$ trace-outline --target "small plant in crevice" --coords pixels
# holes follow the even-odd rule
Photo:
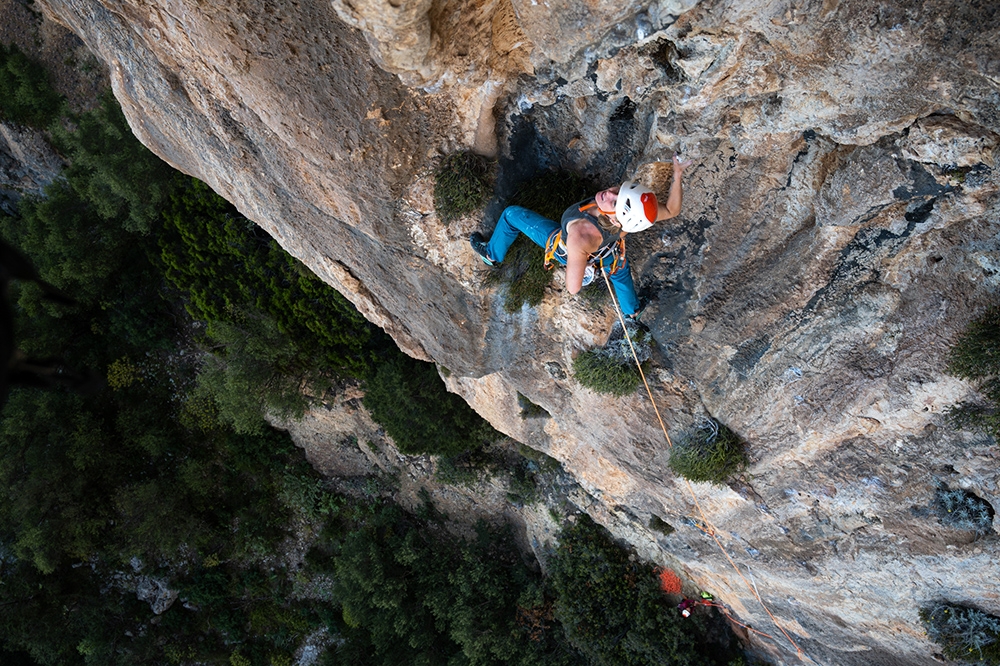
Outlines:
[[[534,403],[518,391],[517,395],[518,405],[520,409],[520,415],[522,419],[535,418],[550,418],[549,412],[539,405]]]
[[[634,365],[624,364],[607,355],[603,348],[599,348],[580,353],[573,361],[574,378],[582,385],[597,392],[610,394],[619,397],[632,393],[638,388],[641,378]]]
[[[984,398],[983,402],[962,402],[950,408],[947,413],[948,420],[956,427],[980,431],[996,439],[1000,439],[1000,306],[991,306],[979,317],[969,324],[949,353],[947,371],[952,375],[973,381]]]
[[[639,325],[629,323],[624,330],[619,322],[616,322],[607,342],[603,347],[580,353],[573,361],[574,378],[582,385],[597,392],[611,394],[619,397],[634,392],[640,384],[642,379],[636,364],[637,357],[645,373],[647,361],[651,356],[651,343],[649,334]]]
[[[935,490],[934,505],[935,511],[942,522],[959,529],[974,531],[978,534],[985,534],[991,530],[995,512],[991,504],[970,491],[962,489],[950,489],[946,484],[942,484]]]
[[[491,268],[484,274],[483,281],[484,286],[506,286],[506,293],[504,303],[504,310],[509,313],[516,313],[526,304],[530,307],[534,307],[541,303],[547,286],[551,281],[553,272],[544,270],[544,252],[527,237],[520,234],[508,250],[503,262]]]
[[[441,163],[435,175],[434,206],[440,220],[446,223],[471,213],[484,206],[491,195],[494,177],[493,163],[486,158],[470,152],[460,152],[447,156]]]
[[[505,311],[511,313],[518,312],[525,303],[532,308],[541,302],[546,288],[551,281],[553,272],[544,270],[544,251],[525,236],[521,234],[508,250],[503,262],[489,270],[484,277],[484,284],[488,286],[506,285],[507,289],[504,305]],[[597,190],[579,175],[564,171],[546,171],[523,183],[507,204],[529,209],[547,218],[558,222],[566,208],[593,195]]]
[[[670,454],[669,466],[676,473],[692,481],[705,481],[724,486],[727,479],[741,472],[746,468],[748,461],[744,442],[726,426],[711,418],[702,420],[693,431],[672,447]]]
[[[941,646],[944,656],[955,661],[980,664],[986,666],[1000,666],[1000,618],[975,608],[941,601],[936,601],[919,609],[919,615],[931,640]]]
[[[514,505],[524,506],[534,504],[539,500],[540,496],[536,475],[537,465],[527,459],[521,459],[511,472],[506,499]]]
[[[487,479],[493,476],[496,470],[495,460],[481,447],[471,451],[464,452],[457,455],[443,456],[437,460],[434,476],[438,482],[449,485],[469,488],[481,480]]]

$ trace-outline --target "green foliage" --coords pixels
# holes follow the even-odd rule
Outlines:
[[[424,664],[513,665],[572,664],[579,663],[552,630],[531,638],[517,625],[519,604],[540,602],[539,580],[524,567],[518,555],[505,546],[510,541],[501,534],[491,535],[481,526],[476,540],[462,543],[439,541],[411,517],[387,506],[362,526],[348,534],[333,562],[336,570],[336,594],[342,605],[342,625],[338,627],[344,640],[330,660],[336,664]]]
[[[648,370],[647,362],[651,356],[651,339],[646,329],[633,322],[629,322],[623,327],[621,322],[616,322],[609,336],[609,340],[603,347],[580,353],[573,361],[574,377],[580,384],[597,392],[620,396],[634,392],[642,382],[642,377],[636,364],[637,361],[642,364],[643,372]]]
[[[433,364],[420,361],[401,355],[384,361],[365,384],[366,392],[363,401],[375,421],[382,425],[402,452],[413,455],[426,453],[451,456],[476,448],[497,437],[498,433],[458,396],[447,391]]]
[[[652,566],[637,559],[613,543],[607,533],[584,515],[563,529],[556,553],[549,563],[549,582],[556,595],[554,607],[555,618],[562,623],[568,640],[593,666],[621,666],[655,664],[674,665],[725,663],[727,656],[719,645],[709,644],[706,620],[700,613],[684,620],[659,590],[656,574]]]
[[[520,408],[520,415],[522,419],[535,418],[549,418],[550,414],[542,407],[534,403],[518,391],[517,396],[518,404]]]
[[[553,273],[544,269],[544,251],[522,234],[515,241],[508,250],[503,262],[485,273],[484,283],[488,285],[506,285],[507,289],[504,305],[505,312],[513,313],[519,311],[524,304],[533,307],[540,304]],[[567,207],[592,195],[596,190],[576,174],[563,171],[547,171],[522,184],[508,204],[517,205],[534,211],[547,218],[558,221]]]
[[[298,371],[300,354],[292,339],[281,334],[275,322],[259,314],[233,312],[230,321],[213,322],[209,335],[221,352],[205,359],[192,394],[194,400],[209,399],[214,402],[219,420],[229,425],[238,433],[258,434],[269,428],[263,414],[270,414],[283,419],[301,417],[309,403],[302,390],[302,382],[308,381],[314,394],[321,394],[329,385],[318,372]]]
[[[451,155],[443,159],[435,175],[434,205],[440,220],[445,223],[471,213],[485,205],[492,191],[493,173],[494,164],[484,157],[468,152],[459,152]]]
[[[667,522],[662,519],[658,516],[652,515],[649,521],[649,528],[659,532],[665,535],[669,535],[675,531],[675,528]]]
[[[507,500],[516,506],[523,506],[535,504],[540,498],[538,480],[536,475],[537,465],[525,459],[521,459],[517,464],[513,465],[510,471],[510,477],[507,495]]]
[[[968,490],[960,489],[950,489],[946,484],[942,484],[935,490],[934,507],[939,518],[947,524],[960,529],[973,531],[979,534],[985,534],[992,530],[994,510],[991,504]]]
[[[641,383],[641,377],[633,362],[624,362],[608,354],[604,348],[599,348],[586,351],[577,355],[573,362],[574,377],[579,384],[600,393],[605,393],[620,397],[634,392]]]
[[[31,60],[12,45],[8,47],[0,44],[0,118],[46,130],[62,113],[64,108],[63,98],[51,88],[47,72],[37,63]]]
[[[706,419],[689,434],[673,446],[670,453],[669,467],[676,473],[692,481],[706,481],[722,486],[732,476],[744,470],[748,462],[744,444],[740,438],[727,427],[713,419]]]
[[[226,327],[242,328],[247,336],[258,338],[246,343],[258,351],[275,342],[285,349],[275,370],[302,380],[307,373],[314,382],[320,373],[357,377],[364,375],[374,361],[376,350],[391,343],[355,310],[349,302],[282,249],[277,243],[199,180],[180,178],[171,196],[166,218],[166,229],[160,241],[162,260],[169,283],[184,296],[187,310],[194,319],[208,323],[208,336],[218,341],[231,335]]]
[[[484,272],[483,283],[488,286],[506,285],[504,310],[509,313],[519,312],[524,304],[534,307],[541,303],[546,288],[551,281],[552,272],[544,269],[544,251],[523,234],[518,236],[508,250],[503,262]]]
[[[42,299],[40,291],[31,286],[21,289],[18,296],[18,305],[27,317],[20,322],[19,343],[25,352],[36,356],[57,355],[68,346],[81,347],[73,342],[83,336],[93,340],[92,331],[98,331],[142,351],[165,346],[169,328],[168,307],[159,296],[159,278],[146,253],[152,250],[147,240],[122,231],[107,223],[64,181],[56,181],[46,188],[46,198],[24,197],[19,204],[21,219],[0,217],[0,234],[30,258],[43,278],[71,295],[80,306],[76,308],[58,306]],[[74,329],[69,325],[72,320],[80,328]],[[87,358],[92,368],[96,358]],[[110,363],[112,359],[100,359],[101,363]]]
[[[950,351],[948,367],[949,373],[975,382],[986,403],[963,402],[951,408],[948,413],[949,419],[956,427],[982,431],[996,440],[1000,439],[1000,306],[993,306],[970,324]]]
[[[127,231],[145,235],[158,226],[162,210],[167,202],[173,184],[171,168],[151,152],[135,138],[118,104],[109,91],[95,109],[74,117],[70,126],[55,126],[53,131],[58,147],[69,157],[70,165],[63,174],[75,191],[100,217],[114,221]]]
[[[456,455],[442,456],[437,462],[434,476],[439,483],[470,488],[480,481],[493,475],[493,462],[481,447],[476,449],[460,453]]]
[[[938,601],[921,608],[919,614],[929,637],[941,646],[945,656],[958,662],[982,664],[984,666],[1000,666],[1000,618],[971,607]]]

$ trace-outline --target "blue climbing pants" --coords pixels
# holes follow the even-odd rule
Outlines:
[[[487,251],[491,259],[502,263],[509,248],[516,239],[519,233],[523,233],[535,243],[544,249],[550,236],[561,228],[559,224],[523,207],[509,206],[503,212],[487,245]],[[639,303],[634,286],[627,258],[615,273],[608,273],[623,313],[627,316],[637,313]],[[565,265],[565,258],[555,256],[556,260]],[[605,273],[609,271],[610,266],[604,266]]]

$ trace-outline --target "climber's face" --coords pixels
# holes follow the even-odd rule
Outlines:
[[[615,216],[615,205],[618,197],[619,187],[617,186],[598,192],[595,196],[595,201],[600,211],[613,219]]]

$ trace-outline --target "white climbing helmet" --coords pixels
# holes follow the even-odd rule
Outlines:
[[[625,181],[620,187],[615,208],[615,216],[625,232],[632,233],[645,230],[655,222],[658,214],[658,205],[656,196],[650,189],[635,181]]]

